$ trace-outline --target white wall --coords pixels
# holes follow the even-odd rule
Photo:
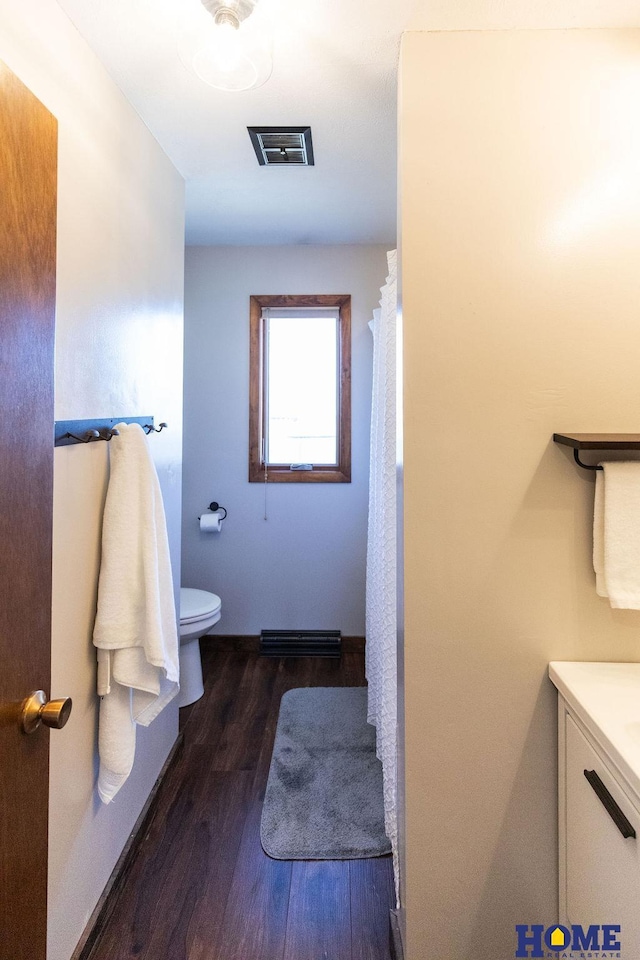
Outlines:
[[[263,629],[341,629],[344,635],[363,636],[372,348],[372,338],[368,325],[386,276],[386,246],[265,247],[193,247],[187,248],[185,290],[185,430],[183,518],[183,584],[219,593],[222,600],[222,618],[213,633],[256,635]],[[264,521],[265,485],[248,481],[249,296],[253,294],[323,294],[348,292],[352,297],[352,484],[268,484],[267,517]],[[230,512],[220,535],[201,535],[196,519],[214,499]]]
[[[640,31],[573,31],[408,34],[404,39],[401,70],[400,139],[404,332],[405,607],[407,860],[406,865],[408,960],[493,960],[514,955],[516,923],[552,923],[557,920],[556,697],[546,673],[549,659],[639,660],[640,612],[616,610],[596,595],[591,559],[593,478],[550,440],[553,432],[636,432],[640,407],[639,349],[640,261]]]
[[[56,341],[56,419],[152,414],[171,428],[151,440],[165,498],[176,585],[179,581],[183,247],[183,183],[158,145],[53,0],[25,4],[22,0],[0,0],[0,56],[59,120],[58,275]],[[170,705],[148,730],[139,730],[136,766],[127,784],[110,807],[101,806],[94,788],[97,771],[97,699],[95,695],[95,658],[91,643],[99,556],[100,521],[107,476],[107,444],[59,448],[55,451],[52,670],[51,695],[73,697],[73,713],[65,730],[51,734],[48,960],[68,960],[176,736],[177,708]]]

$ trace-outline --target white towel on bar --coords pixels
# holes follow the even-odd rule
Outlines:
[[[596,475],[594,503],[593,548],[593,564],[596,577],[596,591],[599,596],[608,598],[605,575],[604,556],[604,471],[599,471]]]
[[[596,588],[598,595],[609,598],[612,608],[640,609],[640,462],[608,462],[603,464],[604,470],[597,474],[594,507],[593,559],[596,575]]]
[[[148,725],[179,691],[179,646],[169,549],[162,495],[147,439],[140,425],[119,423],[116,428],[121,432],[110,441],[110,476],[104,513],[97,613],[93,637],[98,659],[98,694],[101,698],[99,728],[99,748],[100,764],[98,791],[102,801],[109,804],[129,776],[135,757],[136,724]]]

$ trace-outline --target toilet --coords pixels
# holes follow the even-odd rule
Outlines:
[[[204,691],[199,638],[205,635],[212,626],[221,619],[221,600],[217,595],[200,589],[180,587],[180,690],[177,699],[178,707],[190,705],[203,696]]]

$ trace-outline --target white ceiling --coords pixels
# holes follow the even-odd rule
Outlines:
[[[58,0],[187,181],[187,243],[201,244],[393,243],[395,238],[396,76],[400,36],[405,29],[434,30],[640,26],[640,9],[637,0],[261,0],[254,16],[269,17],[274,25],[274,71],[264,87],[242,93],[224,93],[207,86],[183,66],[176,52],[179,34],[208,17],[198,0]],[[285,125],[312,125],[315,167],[259,167],[245,127],[249,125]]]

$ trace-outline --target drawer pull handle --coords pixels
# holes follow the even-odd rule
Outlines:
[[[595,770],[588,770],[584,769],[584,775],[624,838],[636,838],[636,831],[614,799],[598,775]]]

